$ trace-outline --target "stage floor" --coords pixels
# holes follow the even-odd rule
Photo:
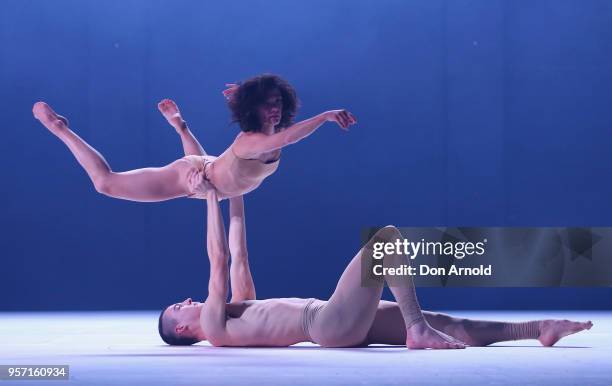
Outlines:
[[[227,385],[231,384],[246,385],[361,384],[431,384],[448,385],[460,384],[581,385],[612,385],[612,312],[481,312],[453,311],[448,313],[472,318],[517,321],[552,317],[566,319],[593,320],[593,329],[564,338],[553,348],[541,347],[536,340],[502,343],[482,348],[468,348],[464,350],[408,350],[402,347],[384,346],[354,349],[323,349],[311,344],[302,344],[287,348],[214,348],[205,343],[187,347],[171,347],[163,344],[157,333],[158,310],[154,312],[0,313],[0,364],[39,365],[70,365],[70,384],[104,385],[119,384],[168,385],[191,384]],[[42,385],[50,381],[17,381],[17,385]],[[63,384],[67,381],[52,381],[52,385]],[[0,380],[0,385],[10,383]]]

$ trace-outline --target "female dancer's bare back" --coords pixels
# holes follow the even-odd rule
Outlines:
[[[357,122],[354,116],[346,110],[334,110],[325,112],[281,130],[275,129],[279,122],[282,104],[277,94],[271,93],[269,100],[258,109],[261,122],[262,132],[250,133],[240,133],[226,151],[218,157],[207,155],[188,155],[162,167],[150,167],[121,172],[114,172],[102,155],[70,129],[67,119],[57,114],[45,102],[37,102],[33,108],[33,114],[40,122],[65,143],[89,176],[98,192],[112,197],[141,202],[153,202],[182,197],[206,198],[203,179],[209,180],[220,193],[220,198],[232,197],[247,193],[258,187],[265,178],[273,173],[278,166],[281,149],[306,137],[327,121],[334,121],[344,129]],[[161,112],[176,129],[191,135],[184,122],[176,105],[171,100],[163,100],[158,106]],[[200,147],[201,152],[196,154],[205,154]]]

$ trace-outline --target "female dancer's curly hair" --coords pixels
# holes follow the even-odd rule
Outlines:
[[[279,90],[282,97],[282,110],[280,122],[275,128],[275,132],[291,125],[298,109],[299,103],[295,90],[287,81],[276,75],[272,74],[264,74],[248,79],[240,84],[237,90],[232,95],[228,101],[228,105],[232,114],[232,122],[238,123],[242,131],[247,132],[259,132],[262,130],[260,120],[257,112],[257,108],[266,101],[269,92],[275,89]]]

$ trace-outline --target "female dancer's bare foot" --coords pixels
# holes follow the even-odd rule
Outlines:
[[[538,339],[543,346],[553,346],[557,341],[566,336],[572,334],[582,331],[586,329],[590,329],[593,325],[591,321],[583,322],[577,322],[566,320],[542,320],[540,323],[540,334]]]
[[[428,348],[437,349],[462,349],[466,347],[466,344],[456,339],[433,328],[424,319],[423,321],[418,322],[407,329],[407,335],[406,346],[411,349],[424,349]]]
[[[175,129],[179,134],[186,128],[186,123],[183,119],[177,106],[175,102],[169,99],[164,99],[158,103],[158,108],[162,114],[167,120]]]
[[[33,114],[35,118],[39,120],[42,124],[54,134],[58,136],[64,131],[68,128],[68,120],[64,117],[54,112],[49,105],[44,102],[36,102],[33,107]]]

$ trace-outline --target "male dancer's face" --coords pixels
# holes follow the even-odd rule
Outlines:
[[[203,303],[199,302],[194,302],[190,297],[181,302],[173,304],[167,307],[164,313],[164,318],[172,318],[177,321],[176,328],[180,330],[175,332],[179,333],[188,329],[192,331],[200,324],[200,313]]]

